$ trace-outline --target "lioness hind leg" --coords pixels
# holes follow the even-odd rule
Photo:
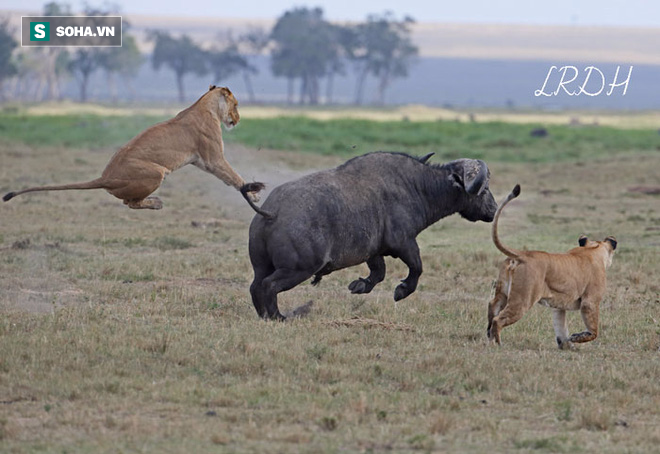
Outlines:
[[[165,177],[165,173],[163,169],[153,165],[143,167],[137,175],[133,168],[128,170],[125,178],[107,178],[105,188],[109,193],[122,200],[131,208],[146,208],[154,210],[159,210],[164,205],[158,198],[148,198],[155,190],[159,188]]]
[[[109,193],[118,198],[123,200],[126,205],[130,208],[137,209],[152,209],[156,210],[161,209],[163,205],[161,200],[156,197],[149,197],[152,193],[158,189],[164,177],[160,173],[156,173],[157,177],[138,180],[109,180],[114,185],[106,189]]]
[[[125,200],[124,202],[129,208],[136,209],[151,209],[158,210],[162,209],[163,203],[158,197],[153,196],[140,200]]]
[[[503,309],[506,305],[507,301],[506,295],[500,291],[500,285],[498,282],[495,296],[490,302],[488,306],[488,317],[487,336],[490,341],[494,341],[495,340],[493,336],[492,331],[493,320]]]
[[[583,300],[581,310],[581,314],[587,330],[580,333],[574,333],[569,337],[570,342],[579,343],[589,342],[597,338],[598,334],[599,310],[598,304],[593,305],[588,302]]]
[[[491,326],[491,338],[498,344],[500,344],[500,333],[503,328],[519,321],[531,306],[539,298],[534,298],[539,292],[528,287],[516,286],[514,281],[511,288],[506,304],[499,314],[493,318]]]
[[[490,330],[491,340],[493,340],[499,345],[501,344],[500,337],[501,330],[505,327],[510,325],[516,322],[521,319],[524,312],[521,309],[520,311],[510,310],[511,306],[510,303],[500,314],[493,319]]]

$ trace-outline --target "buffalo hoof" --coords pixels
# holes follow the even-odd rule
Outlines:
[[[278,311],[274,314],[264,314],[263,319],[269,321],[267,320],[275,321],[284,322],[287,318]]]
[[[368,279],[360,278],[352,282],[348,287],[352,294],[363,294],[371,292],[373,285]]]
[[[403,282],[396,287],[394,294],[394,301],[398,301],[403,299],[410,295],[413,291],[409,289],[408,285],[404,282]]]
[[[322,276],[318,274],[316,275],[315,275],[313,280],[311,281],[311,285],[313,286],[317,286],[321,281],[322,280]]]

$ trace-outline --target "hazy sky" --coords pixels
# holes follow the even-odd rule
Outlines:
[[[326,17],[331,20],[362,20],[370,13],[380,13],[388,9],[400,16],[407,14],[421,22],[470,22],[583,25],[634,26],[660,27],[660,0],[555,0],[549,1],[527,0],[336,0],[189,0],[184,2],[168,0],[109,0],[122,6],[123,14],[176,15],[274,19],[287,9],[299,6],[319,6],[324,9]],[[0,0],[0,8],[40,11],[46,1],[42,0]],[[74,10],[79,10],[85,2],[77,0],[70,0]],[[101,5],[103,1],[88,0],[90,5]]]

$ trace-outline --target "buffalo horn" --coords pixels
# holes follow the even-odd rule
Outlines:
[[[481,160],[471,160],[464,163],[464,181],[466,192],[472,195],[477,195],[482,191],[488,181],[488,169],[486,163]]]

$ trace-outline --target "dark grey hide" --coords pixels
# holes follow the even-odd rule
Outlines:
[[[431,155],[419,158],[400,153],[376,152],[357,157],[336,168],[312,174],[276,187],[265,201],[250,225],[249,236],[249,253],[254,272],[254,280],[249,290],[258,315],[264,318],[284,319],[277,306],[277,294],[290,289],[314,276],[313,284],[317,284],[323,276],[340,269],[366,262],[370,270],[370,276],[353,281],[348,287],[352,293],[369,293],[385,276],[384,255],[399,258],[409,267],[409,275],[395,288],[394,299],[398,301],[415,291],[422,269],[422,264],[416,238],[421,231],[444,217],[458,212],[466,220],[491,222],[498,206],[488,188],[489,172],[485,163],[479,160],[463,159],[440,165],[425,164]]]

